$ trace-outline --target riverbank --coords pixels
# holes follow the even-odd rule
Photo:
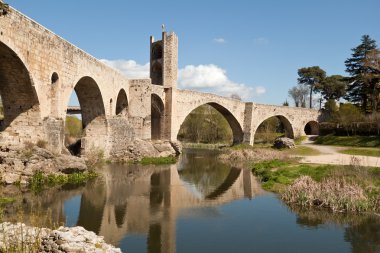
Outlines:
[[[11,184],[24,185],[30,184],[34,175],[41,173],[45,176],[53,175],[62,176],[66,176],[75,173],[83,173],[89,170],[85,159],[70,155],[64,154],[55,154],[47,149],[36,146],[36,145],[29,144],[21,147],[16,146],[0,147],[0,167],[1,183],[7,185]]]
[[[326,154],[321,150],[320,146],[307,144],[308,151],[311,155],[300,155],[293,151],[285,150],[280,151],[269,148],[265,149],[252,147],[240,149],[228,149],[224,154],[220,155],[220,159],[245,166],[251,169],[258,176],[262,183],[262,187],[266,190],[278,193],[284,201],[290,204],[296,204],[300,206],[315,206],[341,212],[380,212],[380,167],[364,167],[362,160],[355,156],[351,156],[347,163],[339,164],[335,164],[325,158],[338,155],[337,151],[333,154]],[[314,164],[305,164],[305,160],[310,159],[322,159],[325,164],[318,165]],[[304,148],[300,148],[302,152],[297,153],[305,153]],[[318,152],[310,152],[313,148]],[[338,154],[343,156],[348,156],[348,155]]]
[[[102,236],[98,236],[93,232],[85,230],[83,227],[61,227],[53,230],[45,228],[30,227],[22,223],[13,224],[8,222],[0,223],[0,252],[54,252],[59,253],[76,252],[91,253],[95,252],[112,253],[121,253],[121,250],[105,242]]]

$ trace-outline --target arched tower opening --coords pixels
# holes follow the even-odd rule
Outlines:
[[[152,94],[151,97],[151,139],[153,140],[157,140],[162,139],[163,134],[162,132],[164,128],[164,106],[163,102],[159,96],[155,94]]]
[[[9,139],[24,141],[36,136],[39,138],[38,134],[41,123],[39,101],[32,81],[29,73],[26,67],[22,61],[14,51],[0,41],[0,92],[2,107],[2,114],[0,122],[0,129],[2,137],[11,136],[17,136],[20,138],[11,138]]]
[[[266,144],[264,143],[268,143],[272,144],[277,137],[281,137],[283,136],[294,139],[294,133],[291,124],[287,118],[281,115],[277,115],[269,118],[268,118],[262,122],[261,123],[257,129],[254,136],[254,143],[256,144],[261,143]]]
[[[222,143],[230,145],[240,143],[243,141],[243,132],[239,123],[229,110],[222,106],[216,103],[207,103],[196,108],[187,116],[181,126],[177,136],[177,139],[184,142],[207,143]]]

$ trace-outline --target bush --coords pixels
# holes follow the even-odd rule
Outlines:
[[[37,147],[45,149],[46,148],[48,143],[46,142],[48,141],[42,140],[38,140],[36,144]]]

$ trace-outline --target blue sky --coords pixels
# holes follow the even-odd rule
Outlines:
[[[59,1],[37,0],[33,1],[17,0],[5,0],[9,4],[69,41],[98,58],[108,60],[110,64],[133,76],[136,71],[138,76],[146,72],[149,58],[149,36],[153,35],[159,39],[161,35],[161,24],[165,23],[167,31],[175,31],[179,38],[179,51],[180,87],[215,92],[224,95],[236,91],[245,99],[260,103],[280,104],[288,98],[288,89],[297,84],[297,68],[319,65],[329,74],[345,74],[344,60],[351,55],[350,49],[358,45],[363,34],[368,34],[380,43],[380,17],[377,13],[380,9],[380,1],[376,0],[312,0],[268,0],[202,1],[198,0],[186,1],[177,0],[167,1],[134,1],[110,0],[106,1],[72,0]]]

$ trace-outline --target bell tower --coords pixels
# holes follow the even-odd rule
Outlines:
[[[169,33],[165,32],[162,32],[162,40],[155,41],[153,36],[150,37],[150,77],[152,81],[152,84],[164,86],[162,87],[166,88],[176,88],[177,79],[178,57],[178,39],[177,35],[173,32]]]
[[[151,118],[152,139],[159,139],[175,141],[177,136],[174,136],[174,132],[172,130],[173,125],[175,125],[176,107],[176,96],[178,68],[178,37],[174,32],[168,33],[163,31],[161,40],[155,41],[153,36],[150,37],[150,76],[152,85],[162,86],[164,93],[162,98],[161,96],[162,104],[162,110],[156,110],[157,105],[152,107]],[[152,105],[156,105],[153,100],[156,96],[152,94],[152,101]]]

